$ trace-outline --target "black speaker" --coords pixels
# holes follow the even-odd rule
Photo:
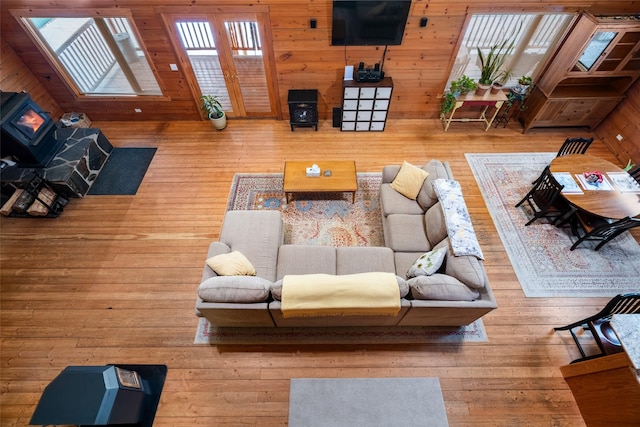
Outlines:
[[[333,127],[336,128],[340,127],[341,125],[342,109],[340,108],[333,108]]]
[[[427,17],[422,17],[420,21],[420,27],[426,27],[427,25],[427,21],[428,21]]]
[[[359,65],[358,70],[364,70],[364,62],[360,62]]]
[[[315,29],[317,26],[317,20],[315,18],[311,18],[310,21],[310,28]]]

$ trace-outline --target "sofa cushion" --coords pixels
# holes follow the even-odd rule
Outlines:
[[[440,202],[437,202],[426,211],[424,215],[425,226],[427,238],[433,247],[447,237],[447,231],[444,214]]]
[[[478,260],[474,255],[455,256],[452,251],[448,237],[434,248],[438,249],[442,247],[446,247],[448,251],[445,260],[445,266],[444,273],[456,278],[469,287],[480,290],[484,288],[487,282],[485,271],[482,265],[482,261]]]
[[[331,246],[288,244],[281,246],[278,251],[277,270],[277,280],[281,279],[286,275],[315,274],[336,274],[336,248]]]
[[[198,294],[201,299],[207,302],[230,303],[250,303],[263,302],[267,300],[272,282],[262,278],[253,276],[216,276],[208,279],[201,283],[198,289]]]
[[[446,248],[443,247],[438,249],[427,252],[421,255],[412,265],[409,269],[406,275],[409,278],[426,275],[433,275],[439,270],[443,263],[447,252]]]
[[[438,300],[451,301],[473,301],[479,297],[479,291],[475,289],[470,288],[455,278],[444,274],[436,274],[429,276],[419,276],[408,280],[409,285],[411,290],[411,294],[414,299]]]
[[[425,211],[435,204],[439,200],[433,187],[432,182],[437,179],[446,179],[451,178],[444,164],[438,160],[430,160],[423,168],[428,174],[416,199],[417,202],[424,212]]]
[[[387,182],[386,184],[381,184],[380,189],[380,205],[383,217],[387,217],[393,214],[403,214],[422,215],[424,212],[422,208],[415,201],[405,197],[393,189]]]
[[[272,210],[238,210],[236,211],[228,211],[225,215],[220,235],[219,241],[225,243],[233,250],[242,252],[256,269],[256,275],[271,281],[276,281],[276,266],[279,246],[283,244],[284,234],[282,215],[280,211]]]
[[[207,265],[219,276],[234,276],[238,275],[251,276],[257,275],[255,269],[248,259],[239,251],[233,251],[229,253],[216,255],[206,260]]]
[[[432,246],[427,239],[426,234],[424,220],[424,215],[393,214],[387,217],[387,230],[385,235],[388,241],[385,241],[385,245],[394,251],[409,252],[418,252],[422,253],[431,250]]]
[[[271,287],[271,294],[274,300],[281,301],[282,296],[282,292],[283,278],[274,283]],[[409,286],[406,280],[401,277],[397,276],[396,275],[396,279],[398,284],[400,294],[400,298],[406,297],[409,293]]]
[[[422,187],[424,182],[428,175],[428,172],[405,161],[404,161],[398,173],[390,185],[393,189],[411,200],[415,200]]]

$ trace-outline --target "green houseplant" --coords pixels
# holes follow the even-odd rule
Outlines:
[[[205,94],[200,97],[202,102],[201,109],[211,121],[213,125],[217,130],[223,130],[226,126],[226,115],[222,109],[222,105],[217,96],[214,96],[209,94]]]
[[[450,87],[450,91],[454,94],[465,94],[471,92],[477,88],[477,83],[466,75],[462,75],[458,80],[452,82]]]
[[[466,75],[462,75],[458,80],[451,82],[450,88],[444,95],[440,105],[440,111],[441,115],[447,114],[453,110],[459,96],[469,93],[477,88],[477,83]]]
[[[488,53],[485,55],[480,47],[477,47],[478,57],[480,62],[481,76],[479,80],[479,86],[476,92],[480,95],[485,93],[493,83],[506,73],[502,68],[514,49],[517,35],[520,30],[519,26],[513,33],[513,34],[490,48]]]

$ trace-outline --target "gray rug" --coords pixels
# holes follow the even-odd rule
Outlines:
[[[88,192],[89,195],[135,195],[158,148],[114,148],[103,168]]]
[[[467,160],[475,177],[493,221],[526,297],[611,297],[620,293],[637,292],[639,288],[640,266],[640,246],[629,233],[623,233],[596,252],[592,249],[598,242],[585,242],[573,251],[569,250],[575,239],[568,227],[558,228],[541,219],[528,226],[524,225],[533,215],[526,208],[514,206],[530,189],[533,181],[557,154],[540,152],[536,153],[502,153],[466,154]]]
[[[290,385],[289,427],[389,427],[393,426],[412,427],[443,427],[448,425],[444,402],[438,378],[346,378],[297,379],[293,378]]]

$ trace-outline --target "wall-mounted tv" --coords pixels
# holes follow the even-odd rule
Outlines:
[[[391,45],[401,45],[403,35],[411,4],[411,0],[333,0],[332,45],[343,46]]]

